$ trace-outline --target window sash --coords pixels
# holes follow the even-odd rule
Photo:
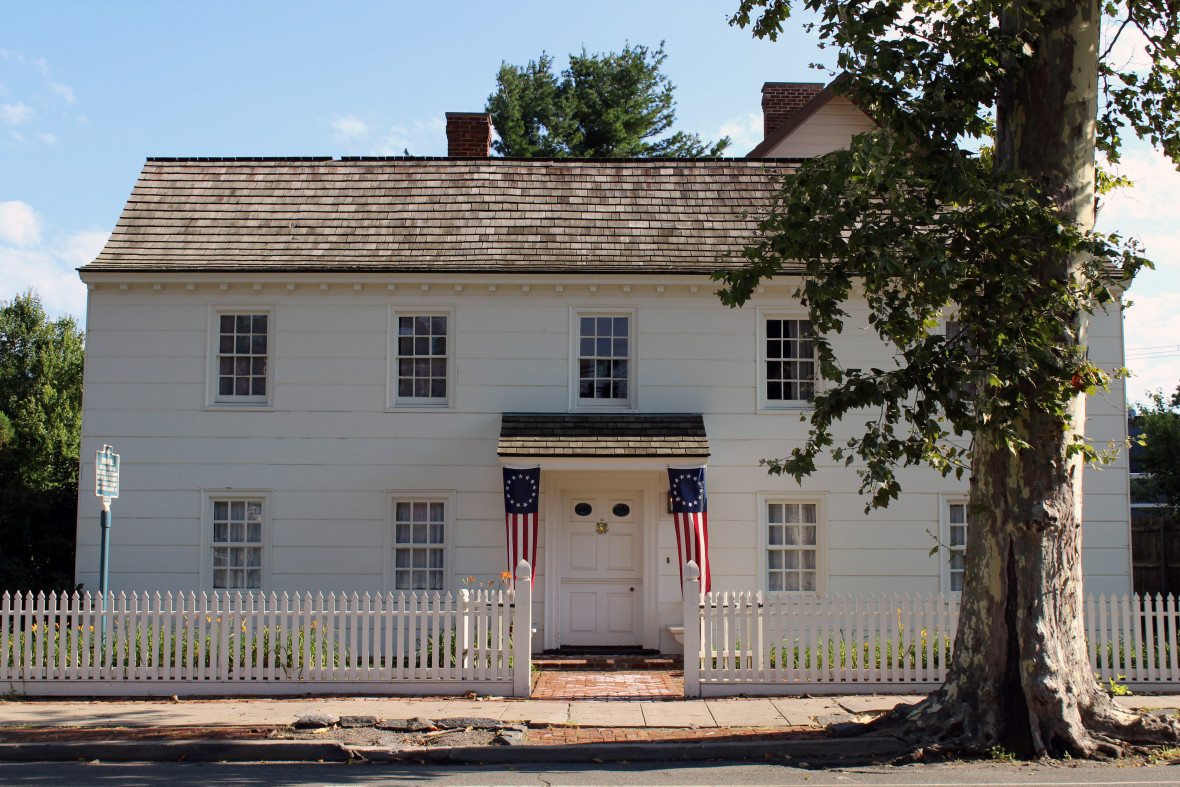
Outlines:
[[[950,502],[947,509],[948,527],[946,538],[946,545],[950,553],[948,560],[947,572],[949,589],[953,592],[962,592],[965,575],[965,555],[967,526],[966,503],[960,502]]]
[[[215,498],[212,502],[211,537],[212,573],[212,586],[214,590],[262,590],[262,583],[264,538],[263,533],[263,500],[247,498]]]
[[[401,401],[413,401],[445,404],[448,400],[449,384],[450,315],[443,313],[425,314],[397,314],[395,343],[396,359],[396,400]]]
[[[763,395],[768,403],[794,403],[810,401],[814,395],[817,368],[811,321],[804,319],[769,317],[764,320],[765,335],[763,341],[763,370],[765,375]]]
[[[811,593],[818,592],[819,580],[819,540],[818,503],[803,501],[793,502],[771,501],[766,503],[766,571],[767,589],[771,592],[788,592]]]
[[[583,402],[625,403],[630,401],[631,391],[630,371],[632,350],[631,327],[631,316],[612,314],[578,314],[577,319],[577,355],[578,359],[577,380],[577,400]]]
[[[214,365],[215,402],[266,402],[269,395],[270,313],[247,311],[220,311],[216,313],[217,328]]]
[[[394,589],[398,591],[433,591],[445,589],[446,563],[446,502],[441,500],[394,500],[392,560]]]

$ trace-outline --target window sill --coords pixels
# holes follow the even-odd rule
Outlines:
[[[215,402],[204,405],[204,411],[238,411],[267,412],[275,410],[275,404],[267,402]]]
[[[407,401],[405,402],[396,402],[385,407],[385,412],[389,413],[405,411],[451,411],[455,410],[454,405],[448,402],[434,403],[424,401],[418,402]]]

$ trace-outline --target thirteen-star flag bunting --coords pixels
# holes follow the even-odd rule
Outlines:
[[[507,546],[509,569],[514,585],[516,566],[522,558],[529,561],[534,579],[537,565],[538,512],[540,467],[522,469],[503,467]]]
[[[684,567],[690,559],[695,561],[700,569],[701,592],[709,592],[711,588],[711,575],[708,551],[707,505],[705,486],[705,467],[688,468],[669,468],[671,504],[678,547],[680,573],[682,582]]]

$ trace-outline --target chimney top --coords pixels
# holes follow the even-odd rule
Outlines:
[[[492,127],[490,115],[484,112],[446,112],[446,130],[449,157],[486,157],[490,156],[491,133]]]
[[[768,137],[824,89],[825,83],[819,83],[765,82],[762,89],[762,105],[764,120],[764,139]]]

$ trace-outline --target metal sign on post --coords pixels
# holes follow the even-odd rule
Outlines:
[[[104,445],[102,449],[96,452],[96,495],[106,500],[119,498],[119,478],[120,458],[118,454],[114,454],[112,446]]]
[[[102,498],[102,509],[100,513],[100,568],[99,589],[102,596],[104,611],[108,586],[109,560],[109,538],[112,516],[109,502],[119,496],[119,484],[120,456],[113,452],[112,446],[105,445],[96,454],[96,496]],[[103,621],[105,633],[105,616]]]

